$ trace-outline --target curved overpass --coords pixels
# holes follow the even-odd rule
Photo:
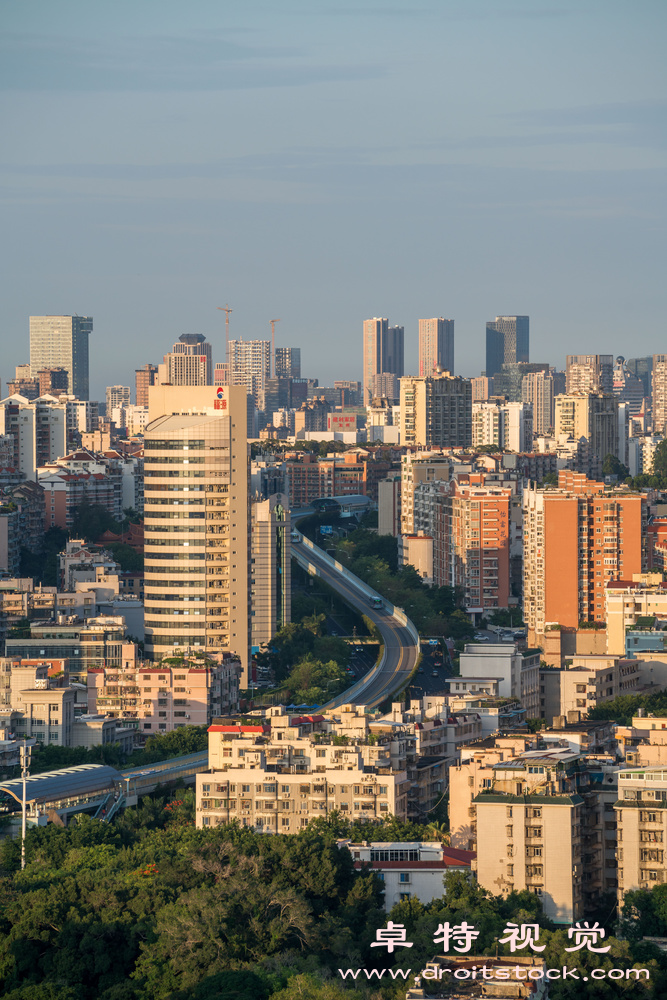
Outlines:
[[[328,710],[350,702],[371,708],[376,707],[403,687],[416,664],[419,652],[419,640],[416,628],[403,611],[387,603],[379,594],[300,533],[293,531],[292,556],[309,574],[318,576],[339,593],[342,598],[356,610],[361,610],[377,627],[381,635],[384,648],[380,662],[366,675],[325,706]],[[380,598],[384,604],[382,610],[371,607],[371,598]]]

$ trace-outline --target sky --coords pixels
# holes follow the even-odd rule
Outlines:
[[[501,314],[528,314],[531,322],[531,359],[564,366],[566,352],[611,353],[629,357],[667,351],[665,258],[666,74],[667,4],[660,0],[414,0],[342,2],[335,0],[190,0],[113,0],[26,0],[0,9],[0,169],[2,385],[29,356],[28,317],[32,314],[92,314],[91,397],[102,399],[106,384],[133,384],[134,369],[159,360],[183,332],[203,333],[214,345],[214,361],[224,361],[224,315],[217,306],[231,305],[230,336],[269,339],[271,318],[278,318],[276,344],[302,347],[302,374],[332,385],[334,378],[360,378],[362,320],[379,315],[406,329],[406,372],[416,372],[418,318],[440,316],[455,319],[456,373],[472,377],[484,368],[485,323]]]

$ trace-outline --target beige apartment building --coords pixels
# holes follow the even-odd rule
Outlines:
[[[250,639],[250,536],[248,443],[246,434],[247,394],[243,386],[208,387],[158,385],[149,387],[149,420],[145,436],[145,646],[147,658],[157,659],[191,650],[237,654],[243,666],[242,686],[247,687]]]
[[[613,355],[566,355],[566,392],[570,394],[578,392],[582,393],[599,392],[611,393],[613,389]]]
[[[101,713],[123,721],[145,735],[159,734],[187,725],[209,725],[215,716],[238,710],[240,663],[229,654],[215,654],[215,661],[205,653],[181,658],[172,657],[165,663],[139,662],[135,643],[123,643],[122,665],[89,668],[87,675],[87,700],[89,713]]]
[[[477,877],[481,886],[500,894],[527,889],[540,897],[545,915],[559,923],[572,922],[593,909],[604,892],[615,891],[617,885],[615,804],[617,797],[617,767],[614,755],[602,752],[595,741],[605,726],[593,724],[594,732],[584,732],[585,723],[572,735],[568,725],[538,734],[536,743],[524,749],[503,739],[471,749],[459,769],[453,769],[450,778],[450,821],[453,844],[477,851]]]
[[[269,642],[276,632],[291,620],[291,518],[286,495],[278,493],[263,501],[254,501],[251,506],[251,600],[252,604],[251,627],[251,645],[254,652]]]
[[[453,467],[453,460],[451,455],[440,452],[408,452],[402,456],[401,462],[400,513],[400,533],[410,535],[415,534],[415,490],[421,483],[434,483],[438,481],[448,482],[451,478]]]
[[[662,573],[634,574],[628,579],[609,581],[606,590],[607,649],[610,654],[623,657],[626,652],[626,629],[632,629],[637,623],[638,618],[667,617],[667,590],[664,585]]]
[[[242,825],[267,833],[296,833],[312,819],[325,816],[335,810],[351,820],[380,820],[391,815],[407,820],[409,780],[407,770],[408,760],[414,757],[414,740],[406,727],[395,727],[389,735],[370,738],[367,718],[350,705],[336,713],[341,723],[334,728],[323,716],[296,716],[286,713],[282,707],[271,708],[265,718],[253,717],[244,720],[218,719],[209,729],[209,771],[196,777],[196,826],[202,828],[236,820]]]
[[[607,454],[619,455],[618,398],[610,393],[589,392],[557,395],[555,399],[555,440],[571,438],[577,443],[582,438],[587,439],[591,452],[603,460]]]
[[[618,856],[618,888],[619,906],[628,890],[650,889],[667,881],[667,867],[665,863],[665,843],[667,839],[667,770],[663,767],[648,767],[640,769],[623,769],[619,772],[618,797],[615,807],[617,826]]]
[[[461,762],[449,769],[449,821],[451,846],[465,850],[476,850],[477,838],[477,828],[475,799],[478,794],[491,788],[494,777],[493,766],[497,763],[517,756],[537,747],[537,737],[528,735],[509,736],[499,735],[469,746],[461,752]]]
[[[630,726],[616,726],[616,736],[619,752],[624,755],[627,766],[642,767],[662,767],[667,766],[667,717],[657,717],[651,714],[647,715],[644,710],[639,710],[645,714],[633,717]]]
[[[640,661],[617,656],[592,654],[594,655],[576,655],[566,660],[564,668],[540,668],[540,715],[550,727],[555,717],[568,717],[573,712],[578,712],[583,716],[598,705],[612,700],[620,696],[637,694],[642,686],[642,665]]]

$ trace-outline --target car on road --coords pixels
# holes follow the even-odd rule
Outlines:
[[[475,633],[474,637],[475,641],[480,642],[489,642],[488,638],[489,637],[484,634],[480,633]]]
[[[432,676],[434,677],[438,677],[439,675],[437,670],[435,668],[432,672]]]
[[[419,667],[418,669],[418,673],[424,673],[424,669],[423,667]]]

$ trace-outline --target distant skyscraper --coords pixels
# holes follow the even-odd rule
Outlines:
[[[596,392],[613,393],[613,374],[614,360],[612,355],[568,355],[566,359],[566,390],[568,394],[580,392],[587,393]]]
[[[158,370],[158,383],[182,386],[195,386],[212,385],[213,379],[212,346],[202,334],[183,334],[173,346],[171,352],[165,355],[163,361]]]
[[[404,327],[389,327],[387,318],[374,318],[363,322],[363,404],[368,405],[372,398],[373,385],[372,380],[375,375],[390,373],[400,377],[404,374]]]
[[[432,375],[438,368],[454,375],[454,320],[439,318],[419,320],[419,376]]]
[[[301,352],[300,348],[290,347],[277,347],[275,350],[275,377],[301,378]]]
[[[250,577],[250,534],[246,390],[242,387],[180,387],[161,385],[149,389],[149,421],[145,430],[145,632],[146,654],[151,660],[195,650],[212,654],[233,652],[240,656],[244,672],[243,687],[248,685]],[[182,721],[186,723],[188,708],[184,707]],[[187,693],[183,693],[183,705],[187,707]]]
[[[30,367],[32,377],[36,377],[38,372],[45,369],[64,368],[68,374],[68,383],[67,392],[83,400],[89,399],[89,336],[93,329],[93,317],[67,316],[52,316],[30,316]]]
[[[497,316],[495,321],[486,323],[486,368],[485,375],[490,378],[499,372],[503,363],[529,362],[529,316]]]
[[[151,364],[146,364],[143,369],[135,370],[135,380],[136,406],[148,406],[148,387],[157,384],[158,366]]]
[[[270,376],[271,354],[271,342],[267,340],[254,340],[250,341],[230,340],[229,345],[229,365],[228,376],[230,385],[243,385],[254,399],[256,406],[260,406],[263,397],[266,381]]]
[[[626,368],[634,375],[642,380],[644,391],[644,398],[650,399],[651,393],[651,381],[653,362],[653,356],[647,356],[643,357],[627,359]]]

